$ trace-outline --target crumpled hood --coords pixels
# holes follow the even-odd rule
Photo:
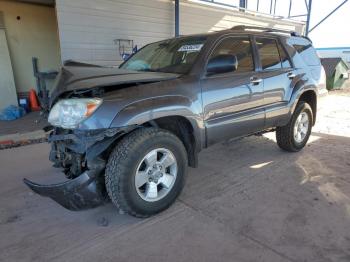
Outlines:
[[[64,66],[57,77],[55,86],[51,94],[51,106],[59,96],[66,92],[108,86],[116,86],[121,84],[138,83],[145,83],[169,80],[174,79],[180,76],[179,74],[156,72],[143,72],[133,71],[110,67],[103,67],[88,65],[90,66]]]

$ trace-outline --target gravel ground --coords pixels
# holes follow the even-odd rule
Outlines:
[[[301,153],[285,153],[276,146],[273,133],[258,137],[251,137],[236,141],[228,141],[214,146],[200,153],[200,168],[190,170],[184,191],[175,205],[157,216],[143,220],[119,214],[111,204],[91,210],[80,212],[71,212],[62,208],[49,199],[32,194],[22,183],[22,178],[26,177],[40,182],[57,181],[62,177],[47,161],[49,148],[45,143],[0,151],[0,160],[2,181],[0,188],[0,261],[178,261],[263,261],[270,262],[279,261],[346,262],[350,260],[350,91],[332,92],[321,100],[317,124],[307,147]]]
[[[313,128],[314,132],[320,132],[320,133],[336,135],[350,137],[350,88],[347,89],[334,91],[329,93],[329,95],[320,100],[318,113],[319,115],[316,126]]]

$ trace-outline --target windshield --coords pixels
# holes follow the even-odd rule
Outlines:
[[[163,72],[185,74],[191,69],[198,55],[206,40],[206,37],[185,37],[187,38],[172,39],[154,43],[147,45],[120,66],[120,68],[124,69],[140,71]]]

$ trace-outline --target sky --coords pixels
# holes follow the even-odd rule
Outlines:
[[[313,42],[316,48],[333,47],[350,47],[350,0],[324,22],[309,34],[309,36]],[[312,7],[310,29],[314,26],[335,8],[345,0],[312,0]],[[297,15],[306,14],[307,10],[305,4],[305,0],[292,0],[292,6],[291,15]],[[276,15],[288,16],[289,4],[289,0],[277,0],[276,7]],[[259,11],[262,12],[269,13],[271,0],[259,0]],[[248,0],[248,9],[256,10],[257,0]],[[234,5],[239,5],[239,0],[215,0],[218,2],[228,3]],[[306,17],[302,17],[301,20],[306,20]]]

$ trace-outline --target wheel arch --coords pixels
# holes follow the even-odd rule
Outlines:
[[[199,152],[197,144],[198,142],[195,135],[193,126],[189,120],[185,116],[173,115],[154,119],[143,124],[148,125],[160,128],[168,131],[176,135],[183,143],[186,149],[188,157],[188,162],[190,167],[198,167],[198,152]]]
[[[313,114],[313,124],[314,126],[316,122],[317,112],[317,96],[315,91],[313,90],[308,90],[304,92],[299,96],[298,102],[303,101],[307,103],[311,106]]]
[[[198,167],[198,154],[203,146],[203,144],[205,134],[200,115],[197,111],[200,107],[192,103],[188,98],[181,96],[171,96],[169,97],[162,97],[149,99],[136,102],[126,107],[118,113],[112,122],[111,127],[130,126],[144,127],[151,126],[160,128],[171,132],[177,136],[183,143],[187,151],[189,166],[194,167]]]

